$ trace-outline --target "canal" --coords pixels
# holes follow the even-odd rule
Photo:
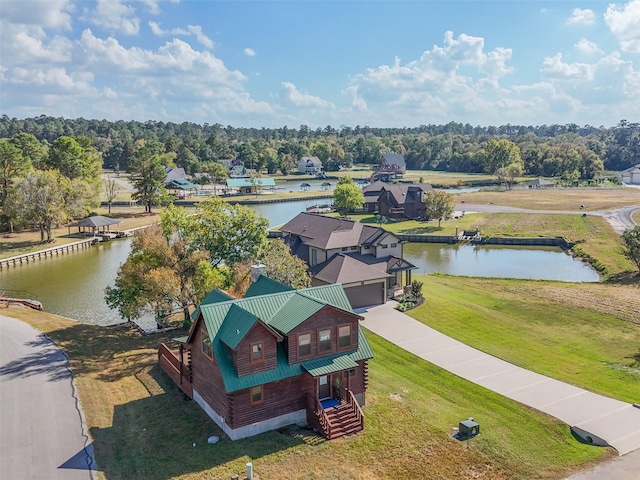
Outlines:
[[[122,321],[116,311],[109,309],[104,300],[104,291],[107,286],[113,286],[118,269],[127,259],[131,245],[130,238],[103,243],[90,248],[6,269],[0,270],[0,289],[22,290],[34,294],[43,304],[46,311],[79,320],[104,325],[116,324]],[[542,279],[576,282],[598,282],[598,274],[583,263],[574,259],[558,248],[506,247],[461,245],[425,244],[405,244],[405,258],[417,266],[415,273],[427,273],[438,272],[456,275]],[[289,202],[252,206],[258,213],[268,219],[271,226],[282,225],[314,202]],[[153,320],[149,317],[141,322],[145,329],[153,325]]]

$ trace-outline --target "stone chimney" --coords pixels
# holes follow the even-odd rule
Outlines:
[[[258,260],[255,265],[251,265],[251,279],[252,283],[255,283],[258,279],[260,275],[265,275],[266,277],[266,265],[262,264],[260,260]]]

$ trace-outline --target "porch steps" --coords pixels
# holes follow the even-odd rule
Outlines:
[[[345,402],[341,402],[339,405],[325,410],[328,419],[331,426],[330,433],[327,437],[330,440],[353,434],[359,431],[363,430],[363,425],[361,420],[354,411],[352,406]]]

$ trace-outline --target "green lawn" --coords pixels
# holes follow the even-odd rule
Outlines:
[[[69,354],[100,470],[100,477],[108,479],[222,479],[238,473],[242,479],[246,461],[252,461],[259,479],[315,479],[342,478],[358,480],[384,480],[394,478],[473,478],[496,479],[561,478],[615,454],[612,450],[584,444],[572,436],[568,426],[447,372],[395,346],[371,333],[367,334],[376,356],[370,363],[364,431],[351,438],[328,442],[305,430],[293,429],[286,434],[275,431],[235,442],[229,441],[193,401],[185,401],[179,390],[157,366],[156,345],[168,339],[164,335],[140,337],[123,327],[104,328],[70,321],[42,312],[33,312],[13,307],[1,312],[19,317],[45,332]],[[460,442],[452,438],[452,427],[471,415],[481,424],[481,435],[469,441]],[[223,437],[215,446],[206,443],[211,434]]]
[[[632,403],[640,401],[640,322],[636,315],[640,308],[640,285],[619,286],[568,284],[560,282],[550,282],[490,279],[430,275],[416,277],[424,281],[425,304],[409,312],[414,318],[464,343],[525,368],[599,393]],[[612,314],[606,313],[608,304]]]

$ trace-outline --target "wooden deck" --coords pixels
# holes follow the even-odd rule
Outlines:
[[[186,350],[182,352],[183,358],[181,363],[179,356],[166,345],[162,343],[158,351],[158,362],[161,369],[167,373],[174,381],[177,385],[189,398],[193,398],[192,375],[190,364],[190,351]]]

